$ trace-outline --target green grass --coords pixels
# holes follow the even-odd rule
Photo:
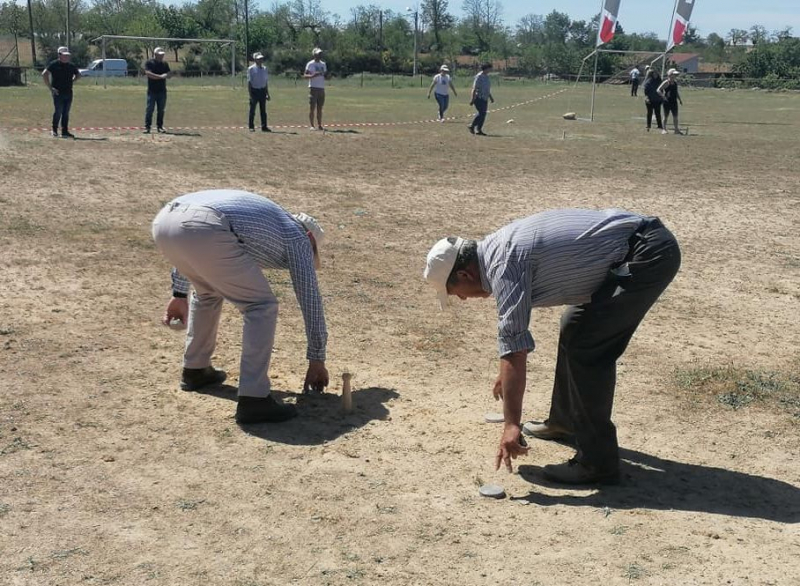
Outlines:
[[[686,368],[677,368],[674,374],[676,384],[679,389],[697,395],[713,396],[720,404],[735,410],[754,404],[760,404],[767,407],[787,412],[794,417],[800,418],[800,373],[793,371],[779,371],[755,370],[732,366],[695,366]]]

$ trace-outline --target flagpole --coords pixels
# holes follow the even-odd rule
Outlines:
[[[599,50],[596,50],[595,53],[594,65],[592,93],[591,102],[590,121],[594,120],[595,99],[596,89],[596,81],[598,65]]]
[[[673,27],[678,4],[679,0],[675,0],[672,13],[669,24],[668,28],[668,32],[666,41],[665,50],[662,59],[661,77],[663,78],[665,69],[666,61],[666,55],[670,48],[671,50],[670,44],[672,37],[673,31]]]
[[[594,54],[594,65],[593,80],[590,115],[590,121],[594,120],[595,97],[596,91],[596,79],[597,75],[599,51],[598,47],[602,44],[600,35],[601,33],[603,22],[603,12],[605,4],[605,0],[600,0],[600,8],[596,44]],[[614,26],[616,29],[616,21]]]

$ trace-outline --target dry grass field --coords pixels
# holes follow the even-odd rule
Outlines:
[[[146,137],[136,132],[82,131],[75,142],[7,128],[47,127],[51,107],[42,86],[0,90],[0,410],[0,583],[12,585],[498,585],[797,585],[800,554],[800,235],[800,94],[685,90],[684,137],[644,132],[643,103],[625,96],[626,88],[600,88],[596,122],[562,121],[565,110],[588,115],[587,88],[490,115],[485,139],[468,135],[465,121],[377,127],[335,127],[325,133],[285,127],[305,122],[304,90],[284,81],[273,88],[270,135],[209,128]],[[619,367],[615,415],[624,457],[621,486],[570,490],[544,482],[539,467],[571,456],[568,447],[537,441],[511,474],[491,469],[501,426],[482,422],[485,413],[499,409],[489,392],[497,368],[492,300],[469,301],[441,313],[421,276],[428,247],[445,234],[479,237],[518,217],[549,208],[614,206],[661,216],[683,244],[683,269],[636,334]],[[330,335],[328,357],[332,386],[322,397],[301,396],[305,348],[302,320],[286,273],[268,275],[282,303],[272,374],[281,396],[298,404],[302,416],[288,424],[238,427],[233,420],[242,318],[227,306],[214,363],[230,372],[229,385],[203,394],[178,390],[183,335],[157,324],[169,294],[169,268],[152,245],[149,224],[163,203],[184,192],[221,186],[251,190],[319,218],[330,236],[320,276]],[[325,122],[411,121],[433,117],[434,105],[420,90],[331,84]],[[245,125],[245,94],[239,89],[173,84],[167,110],[167,127]],[[131,83],[106,89],[83,81],[76,91],[72,124],[77,127],[142,125],[144,89]],[[541,418],[549,408],[560,309],[535,310],[531,324],[538,346],[530,361],[525,417]],[[555,87],[502,83],[494,92],[500,108],[550,93]],[[354,413],[342,414],[339,397],[342,371],[354,372]],[[504,485],[509,498],[496,502],[478,496],[477,486],[490,480]],[[464,117],[471,110],[460,98],[450,113]]]

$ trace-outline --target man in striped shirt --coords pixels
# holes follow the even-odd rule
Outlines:
[[[327,334],[322,301],[315,271],[320,268],[319,253],[324,234],[315,219],[305,214],[292,215],[265,197],[237,190],[209,190],[184,195],[167,204],[153,221],[153,237],[159,249],[172,264],[172,294],[163,318],[165,325],[177,320],[188,324],[181,388],[192,391],[225,381],[225,373],[211,366],[223,299],[231,301],[243,315],[243,334],[236,420],[240,423],[274,422],[288,420],[296,415],[295,406],[278,402],[270,394],[269,366],[277,322],[278,302],[261,269],[288,269],[305,324],[308,366],[303,390],[321,392],[329,381],[325,365]],[[186,299],[191,285],[195,286],[190,305]]]
[[[513,222],[478,242],[454,237],[439,240],[429,253],[424,277],[436,288],[441,307],[445,307],[450,294],[466,299],[494,296],[497,305],[500,372],[493,389],[494,398],[504,400],[505,427],[495,461],[498,469],[502,462],[511,471],[511,459],[528,452],[520,441],[523,396],[526,384],[526,355],[534,349],[534,340],[528,329],[532,307],[569,305],[562,317],[556,370],[549,418],[541,423],[525,423],[525,434],[548,440],[575,440],[578,454],[565,464],[544,466],[544,475],[552,481],[570,484],[616,482],[619,477],[619,460],[616,430],[611,420],[617,361],[642,319],[678,272],[681,256],[677,241],[660,220],[620,210],[597,211],[570,209],[547,211]]]

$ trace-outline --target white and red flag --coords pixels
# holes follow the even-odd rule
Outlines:
[[[604,0],[603,7],[600,17],[600,23],[596,45],[597,46],[607,43],[613,38],[615,32],[617,19],[621,0]]]
[[[669,51],[673,46],[681,44],[685,33],[688,27],[695,0],[677,0],[674,16],[667,42],[667,46],[666,51]]]

